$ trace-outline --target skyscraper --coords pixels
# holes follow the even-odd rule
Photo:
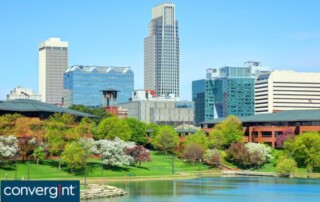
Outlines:
[[[62,102],[63,92],[63,76],[68,66],[68,42],[60,41],[60,38],[50,38],[45,41],[40,43],[39,50],[39,93],[42,97],[42,101],[53,104],[57,104]]]
[[[161,96],[171,94],[175,94],[176,97],[179,97],[179,79],[180,74],[179,65],[179,46],[178,23],[175,17],[175,5],[171,3],[164,3],[157,6],[152,9],[152,19],[149,24],[149,36],[145,38],[144,45],[144,88],[150,90],[154,90],[157,96]]]

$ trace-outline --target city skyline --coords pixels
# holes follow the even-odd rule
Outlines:
[[[268,66],[274,69],[290,69],[298,71],[314,72],[319,71],[320,63],[319,55],[320,51],[320,28],[318,7],[320,3],[316,1],[277,1],[259,2],[243,1],[239,2],[227,1],[221,2],[209,1],[189,2],[178,0],[173,2],[176,6],[176,15],[182,28],[179,28],[180,38],[181,98],[191,100],[191,81],[205,77],[204,73],[206,68],[228,65],[240,66],[244,61],[251,60],[262,61],[263,66]],[[0,51],[2,62],[0,73],[3,77],[0,82],[0,100],[4,100],[7,93],[20,84],[38,91],[38,44],[50,37],[57,37],[69,42],[69,65],[83,64],[88,65],[131,66],[135,74],[135,89],[143,89],[143,41],[148,32],[148,24],[151,17],[150,10],[163,1],[107,2],[97,1],[72,3],[63,1],[47,2],[30,1],[26,2],[11,1],[2,3],[0,10],[0,21],[3,27],[0,39],[1,46]]]

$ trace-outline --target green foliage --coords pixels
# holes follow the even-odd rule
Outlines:
[[[178,135],[172,127],[168,126],[162,126],[158,131],[155,138],[154,137],[152,144],[153,142],[154,147],[159,149],[163,151],[167,154],[168,152],[172,152],[178,145],[179,144],[179,140]]]
[[[243,137],[243,133],[242,124],[240,120],[235,116],[232,115],[227,117],[224,121],[219,124],[216,124],[213,129],[210,133],[209,135],[210,147],[213,148],[219,149],[227,147],[231,145],[232,143],[241,142]]]
[[[68,166],[67,167],[71,169],[72,172],[73,170],[74,169],[78,169],[83,168],[85,162],[88,155],[87,152],[86,148],[84,147],[80,141],[75,141],[66,145],[65,149],[63,152],[61,157],[63,162],[64,163]]]
[[[199,130],[197,131],[193,134],[191,134],[187,136],[186,137],[184,141],[184,145],[186,146],[191,143],[195,143],[199,145],[205,150],[208,148],[208,143],[206,135],[202,130]]]
[[[282,157],[281,159],[280,157],[276,167],[277,173],[281,174],[279,175],[285,177],[289,177],[291,175],[295,172],[296,172],[298,168],[297,169],[297,164],[295,160],[290,158]]]
[[[49,121],[53,123],[63,123],[67,125],[70,125],[75,124],[75,117],[69,114],[63,113],[64,114],[58,113],[57,113],[53,114],[53,115],[49,117]]]
[[[150,123],[146,125],[146,130],[150,130],[154,131],[150,133],[150,137],[154,138],[155,137],[157,133],[160,128],[160,126],[159,126],[154,123]]]
[[[79,124],[74,128],[74,132],[80,137],[83,138],[88,137],[92,137],[92,134],[95,133],[96,129],[96,123],[89,118],[85,117],[83,118],[82,118]]]
[[[65,146],[68,141],[75,140],[79,139],[80,137],[76,132],[75,134],[74,129],[73,127],[76,123],[74,117],[68,114],[64,114],[56,113],[47,120],[45,126],[45,132],[44,137],[47,139],[49,152],[52,154],[58,154],[58,155],[63,151]]]
[[[124,121],[129,127],[131,131],[131,139],[129,139],[137,144],[141,145],[145,145],[148,141],[146,135],[146,127],[145,123],[142,122],[134,118],[128,118],[124,119]]]
[[[113,116],[112,114],[107,112],[102,108],[90,108],[83,105],[72,105],[72,106],[68,108],[70,109],[86,113],[94,115],[98,117],[93,119],[97,124],[102,120],[109,117]]]
[[[16,121],[18,118],[23,117],[19,114],[6,114],[1,116],[0,117],[0,136],[7,136],[9,134],[14,134],[14,132]]]
[[[298,164],[300,166],[307,166],[311,172],[314,168],[320,168],[320,136],[319,132],[307,132],[295,137],[297,138],[293,141],[289,141],[284,143],[284,148],[295,160]]]
[[[45,158],[46,154],[44,148],[41,146],[39,146],[35,148],[32,155],[37,162],[38,165],[39,161],[39,160],[43,160]]]
[[[113,116],[113,117],[106,118],[100,122],[100,123],[98,126],[98,130],[96,136],[97,139],[107,139],[112,140],[116,138],[114,137],[117,137],[121,139],[126,141],[130,140],[131,136],[131,131],[129,127],[125,121],[116,117]]]

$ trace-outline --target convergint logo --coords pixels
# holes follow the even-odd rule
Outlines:
[[[1,181],[1,202],[44,202],[48,201],[67,202],[80,202],[80,181],[9,181],[5,181]]]

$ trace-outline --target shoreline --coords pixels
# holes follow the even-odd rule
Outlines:
[[[255,174],[243,174],[248,173],[252,171],[241,170],[241,174],[228,174],[221,170],[220,172],[183,172],[177,173],[173,175],[161,175],[139,176],[134,176],[128,177],[130,176],[116,177],[87,177],[86,180],[87,184],[92,183],[97,183],[120,182],[128,182],[151,181],[159,181],[187,179],[192,179],[204,177],[225,177],[240,176],[247,177],[245,176],[252,177],[267,176],[269,175],[258,175],[261,173],[270,174],[269,177],[277,177],[282,178],[278,176],[270,176],[274,173],[270,172],[265,172],[253,171],[251,172]],[[292,178],[313,179],[320,179],[320,173],[295,173]],[[84,177],[76,177],[74,178],[35,178],[30,180],[79,180],[82,185],[84,184]]]

